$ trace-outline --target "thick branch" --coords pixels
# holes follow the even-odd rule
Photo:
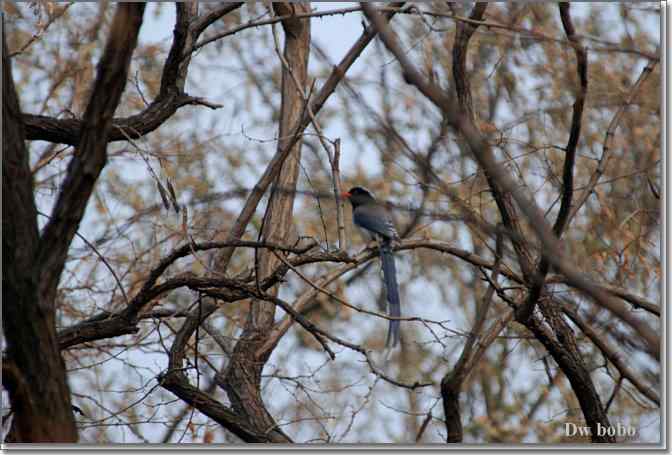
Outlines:
[[[35,263],[39,240],[36,209],[33,191],[33,184],[19,102],[12,76],[5,35],[5,25],[3,16],[2,43],[2,125],[3,129],[2,140],[2,297],[3,301],[2,320],[7,353],[14,367],[9,375],[4,366],[10,362],[3,362],[3,385],[8,392],[13,414],[13,442],[76,442],[78,437],[71,406],[70,394],[63,362],[56,341],[53,305],[40,305],[38,290],[39,270]]]
[[[499,167],[494,159],[489,145],[468,116],[461,115],[452,97],[422,75],[411,62],[382,18],[369,5],[362,3],[363,9],[378,30],[386,46],[394,55],[402,67],[406,81],[414,85],[443,112],[446,119],[465,139],[473,156],[480,166],[496,180],[504,192],[510,193],[525,216],[542,245],[541,252],[567,279],[567,283],[593,298],[596,303],[605,308],[631,326],[645,342],[649,353],[657,360],[660,356],[660,339],[656,332],[646,322],[634,317],[623,303],[608,295],[593,284],[593,280],[584,272],[577,270],[573,262],[568,259],[561,245],[534,201],[524,194],[515,182]]]
[[[300,139],[301,135],[310,122],[310,115],[305,111],[300,122],[291,128],[290,138],[284,148],[278,151],[268,165],[264,173],[254,187],[247,199],[242,210],[230,231],[227,240],[233,241],[241,238],[259,203],[269,186],[280,171],[282,165],[296,142]],[[359,38],[343,58],[338,65],[334,67],[327,80],[315,96],[310,106],[312,112],[317,115],[352,65],[376,35],[378,31],[373,27],[367,27]],[[223,272],[226,268],[235,250],[232,248],[222,251],[218,259],[218,269]],[[390,20],[396,12],[391,12],[386,15],[386,20]],[[393,6],[400,7],[404,3],[394,3]]]
[[[587,323],[579,316],[576,310],[569,305],[563,305],[563,311],[572,321],[593,343],[616,368],[622,377],[628,380],[641,393],[658,406],[660,406],[660,397],[652,388],[645,384],[642,378],[632,371],[617,348],[610,345],[608,341],[603,338]]]
[[[171,117],[180,108],[187,105],[206,105],[211,108],[220,107],[206,102],[197,97],[190,96],[184,93],[184,89],[190,57],[187,51],[200,34],[213,20],[236,9],[231,5],[213,12],[195,21],[189,3],[177,3],[176,23],[173,32],[174,38],[162,71],[162,78],[159,94],[146,109],[139,113],[125,118],[116,118],[112,120],[112,127],[107,137],[108,142],[137,139],[155,130]],[[58,119],[44,115],[23,114],[23,119],[26,126],[26,135],[28,140],[41,140],[78,146],[86,121],[78,119]]]
[[[298,180],[301,155],[301,134],[292,134],[293,125],[301,125],[301,118],[305,112],[304,94],[308,84],[308,65],[311,35],[311,22],[298,19],[293,15],[309,12],[309,6],[302,3],[283,3],[277,2],[272,4],[276,16],[290,16],[282,21],[285,38],[284,51],[281,57],[282,64],[281,101],[278,141],[276,157],[284,157],[278,163],[279,171],[273,177],[273,186],[264,217],[260,236],[267,242],[288,242],[291,234],[295,191]],[[275,420],[268,411],[261,394],[261,374],[268,357],[260,358],[254,354],[268,337],[274,322],[275,308],[264,296],[257,295],[251,302],[247,319],[243,331],[235,347],[225,378],[225,389],[235,412],[243,416],[259,431],[268,431],[277,427]],[[261,250],[255,257],[255,268],[258,280],[271,275],[279,261],[269,250]],[[278,288],[274,287],[268,291],[269,297],[276,299]],[[333,355],[320,335],[315,335],[317,340]],[[240,235],[231,231],[238,239]],[[279,187],[284,191],[276,191]]]
[[[580,358],[575,358],[561,341],[555,338],[551,331],[533,314],[526,326],[543,345],[552,356],[569,381],[580,405],[586,422],[591,428],[593,442],[615,442],[614,438],[608,435],[598,435],[598,424],[604,427],[609,427],[609,421],[599,396],[596,391],[591,378]]]
[[[567,145],[563,170],[561,205],[552,231],[559,239],[568,223],[572,202],[575,158],[582,125],[582,117],[588,85],[587,70],[587,53],[576,34],[569,11],[569,2],[559,3],[559,9],[563,26],[568,39],[573,44],[577,61],[577,72],[579,80],[579,85],[574,105],[569,137]],[[517,320],[523,323],[531,316],[543,290],[545,278],[550,268],[550,261],[546,255],[540,259],[526,302],[517,309],[516,314]]]
[[[478,27],[478,21],[482,20],[487,7],[487,2],[478,2],[474,7],[469,18],[477,23],[463,22],[457,22],[455,40],[452,52],[453,62],[453,67],[452,71],[455,84],[455,91],[459,104],[460,116],[468,116],[475,125],[476,116],[473,105],[471,90],[467,73],[467,52],[470,39]],[[523,275],[527,277],[532,269],[530,256],[528,251],[519,239],[523,238],[515,208],[512,203],[510,195],[502,190],[500,183],[485,169],[485,176],[499,210],[503,225],[513,233],[512,242],[517,254]]]
[[[184,361],[187,342],[201,322],[217,309],[217,304],[212,302],[205,302],[202,308],[196,308],[189,314],[180,330],[176,336],[170,351],[168,369],[158,379],[160,385],[174,394],[191,406],[203,413],[246,442],[266,443],[271,442],[286,443],[291,441],[284,433],[278,430],[264,431],[257,431],[244,416],[239,415],[231,409],[201,390],[191,385],[184,371]]]
[[[37,262],[41,269],[39,288],[41,303],[52,306],[60,276],[64,266],[70,244],[78,228],[98,177],[106,163],[108,135],[112,125],[112,117],[118,105],[127,80],[128,69],[132,54],[135,49],[145,7],[145,3],[129,4],[119,4],[113,21],[105,51],[98,65],[97,74],[85,114],[81,140],[68,166],[67,174],[49,221],[45,227],[41,238],[37,255]]]

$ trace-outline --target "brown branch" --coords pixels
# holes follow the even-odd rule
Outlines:
[[[107,161],[107,149],[108,135],[112,125],[112,116],[118,105],[127,80],[128,69],[136,43],[144,11],[145,4],[120,4],[114,18],[105,50],[98,65],[98,70],[84,118],[81,139],[68,166],[67,174],[60,191],[52,213],[40,239],[36,261],[41,269],[39,287],[42,304],[53,305],[59,279],[65,263],[68,249],[80,223],[96,182]]]
[[[298,20],[296,19],[307,20],[313,18],[317,18],[336,15],[344,15],[353,12],[361,11],[361,7],[351,7],[324,11],[316,11],[304,13],[286,14],[276,16],[269,19],[254,21],[249,21],[246,23],[204,39],[193,46],[191,53],[210,43],[235,34],[246,29],[279,23],[289,19]]]
[[[478,163],[501,187],[504,192],[510,193],[527,219],[532,229],[541,242],[541,254],[547,257],[554,267],[566,276],[568,284],[576,288],[592,298],[597,304],[605,308],[632,327],[645,342],[648,353],[658,361],[660,357],[660,339],[656,332],[644,321],[633,316],[625,305],[596,287],[587,273],[578,271],[572,261],[567,258],[562,247],[535,202],[522,192],[518,185],[499,167],[494,159],[489,145],[468,116],[462,115],[453,98],[433,83],[424,78],[411,62],[386,24],[375,10],[363,2],[362,7],[380,34],[381,39],[400,63],[406,81],[414,85],[441,110],[449,124],[462,134],[467,143],[472,154]]]
[[[283,53],[277,48],[282,63],[281,100],[277,151],[275,157],[276,171],[270,163],[264,175],[273,186],[270,194],[259,235],[265,242],[286,242],[290,239],[293,220],[295,191],[298,180],[301,156],[302,136],[297,130],[307,107],[305,93],[308,86],[308,65],[311,36],[311,22],[299,20],[295,16],[309,11],[309,4],[277,2],[271,5],[277,16],[289,16],[281,22],[285,37]],[[255,255],[256,286],[251,286],[254,291],[245,325],[233,351],[224,381],[227,395],[235,412],[245,417],[255,429],[265,432],[277,428],[277,423],[268,410],[261,393],[261,375],[268,356],[260,358],[255,353],[269,336],[274,323],[276,306],[280,306],[317,340],[333,360],[335,356],[323,338],[323,333],[311,322],[293,310],[290,305],[277,297],[278,287],[274,286],[265,293],[261,292],[259,281],[273,273],[280,260],[269,251],[263,250]],[[227,237],[231,240],[240,238],[249,220],[239,218]],[[222,273],[226,270],[233,250],[229,248],[220,258],[216,268]],[[255,209],[258,201],[244,207]]]
[[[616,129],[618,128],[622,116],[626,109],[633,101],[640,88],[652,73],[658,61],[656,60],[650,60],[643,70],[624,101],[612,118],[607,128],[603,145],[603,149],[596,168],[591,175],[588,183],[582,193],[578,196],[577,201],[569,217],[569,220],[573,219],[593,192],[595,187],[598,183],[600,178],[605,171],[611,156],[612,144]]]
[[[342,250],[347,250],[348,247],[345,233],[345,229],[343,211],[343,202],[341,195],[343,191],[341,182],[340,171],[341,141],[338,137],[334,142],[334,155],[331,161],[331,170],[332,182],[336,207],[336,215],[338,238],[338,247]]]
[[[579,80],[579,86],[574,104],[569,138],[565,151],[565,158],[563,169],[561,204],[553,229],[555,235],[560,238],[569,220],[574,188],[574,168],[576,153],[582,125],[582,117],[587,91],[588,82],[587,71],[587,53],[576,34],[569,11],[569,3],[563,2],[558,5],[565,34],[574,47],[577,63],[577,72]],[[531,316],[543,290],[545,278],[550,268],[550,261],[545,255],[540,261],[536,271],[525,303],[516,310],[516,319],[523,324]]]
[[[280,51],[279,45],[279,41],[274,24],[272,30],[276,51],[285,69],[290,75],[293,81],[297,91],[302,97],[306,112],[310,116],[310,121],[317,134],[318,139],[326,153],[332,169],[331,176],[336,210],[338,241],[338,245],[340,249],[345,249],[345,231],[343,223],[343,212],[341,195],[339,162],[340,158],[340,139],[331,141],[335,151],[332,153],[327,143],[327,139],[312,110],[309,103],[310,94],[306,95],[304,90],[288,63]]]
[[[560,44],[564,46],[568,46],[573,47],[572,41],[555,37],[542,33],[537,29],[528,29],[507,24],[484,20],[477,20],[452,13],[449,14],[435,11],[422,10],[416,6],[411,8],[395,11],[400,14],[425,16],[451,19],[455,21],[476,26],[480,26],[489,30],[496,29],[505,30],[520,34],[521,37],[542,41],[546,41]],[[593,37],[586,38],[602,46],[590,47],[589,50],[596,52],[617,52],[634,55],[658,62],[660,57],[657,53],[653,53],[633,48],[625,48],[616,43],[599,40]],[[377,11],[389,11],[395,9],[390,7],[379,7]],[[429,27],[434,31],[445,31],[445,30],[434,27]]]
[[[472,359],[472,349],[483,328],[497,283],[503,249],[503,233],[499,231],[496,240],[495,260],[490,279],[490,284],[477,310],[474,325],[458,360],[453,369],[444,375],[441,384],[441,394],[443,402],[446,430],[446,443],[458,443],[463,441],[463,431],[459,406],[459,399],[464,380],[476,363],[477,359]],[[485,350],[479,350],[480,356]],[[494,340],[494,336],[490,341]]]
[[[461,106],[473,119],[475,117],[469,80],[466,74],[466,64],[469,41],[476,30],[479,26],[472,23],[457,22],[456,27],[456,33],[455,40],[452,52],[453,62],[453,76],[455,83],[455,89]],[[480,21],[485,13],[487,6],[487,2],[477,2],[470,15],[470,19],[474,21]]]
[[[452,72],[455,85],[455,91],[459,104],[460,116],[468,116],[475,125],[476,116],[473,106],[472,95],[466,68],[467,52],[470,39],[478,26],[477,22],[481,20],[487,8],[487,2],[478,2],[474,7],[470,15],[469,19],[476,22],[464,22],[458,21],[456,25],[456,35],[452,51],[453,63]],[[518,238],[522,238],[522,230],[519,224],[515,208],[511,202],[511,198],[501,187],[499,183],[486,169],[484,173],[499,211],[504,226],[513,234],[512,241],[515,250],[524,276],[528,276],[532,269],[529,252]]]
[[[58,335],[60,349],[66,349],[76,345],[138,332],[137,322],[143,317],[141,313],[148,303],[169,291],[183,287],[188,287],[195,290],[200,290],[210,287],[234,289],[241,281],[223,277],[211,278],[197,277],[191,274],[182,274],[165,281],[159,285],[155,284],[169,266],[178,259],[198,251],[231,246],[226,242],[209,242],[192,245],[186,244],[176,249],[159,263],[150,273],[143,286],[133,298],[128,306],[118,313],[102,312],[84,321],[62,330]],[[293,249],[280,245],[252,242],[235,242],[236,246],[254,248],[270,248],[282,251],[293,251],[299,253],[308,251],[313,245],[301,248]],[[310,264],[308,263],[343,259],[342,257],[328,254],[320,254],[308,255],[304,254],[293,261],[296,265]],[[282,267],[260,283],[261,289],[268,289],[282,279],[288,268]],[[234,302],[247,297],[245,293],[228,291],[227,296],[219,295],[222,299],[228,302]]]
[[[593,283],[603,292],[608,293],[625,301],[632,305],[635,308],[642,309],[658,317],[662,316],[660,306],[641,297],[625,289],[616,286],[597,283]],[[567,284],[567,278],[559,275],[554,275],[547,278],[547,283],[554,283],[559,282]]]
[[[609,427],[609,422],[606,413],[588,372],[580,358],[575,358],[561,341],[555,338],[553,334],[534,314],[525,325],[543,345],[551,355],[568,379],[580,405],[586,422],[592,428],[592,442],[614,442],[614,438],[606,434],[601,436],[598,433],[598,424],[604,427]]]
[[[261,199],[269,186],[281,170],[282,165],[293,147],[299,140],[303,132],[310,122],[310,116],[305,112],[300,121],[290,130],[289,139],[283,149],[279,149],[250,193],[239,215],[229,233],[227,240],[237,240],[241,238]],[[311,110],[316,116],[344,77],[348,70],[376,35],[376,29],[372,27],[367,27],[359,38],[343,58],[338,65],[334,67],[327,80],[313,99],[310,105]],[[217,261],[219,270],[223,272],[226,268],[235,250],[231,248],[222,252]],[[386,14],[387,21],[391,19],[395,12]],[[404,3],[394,3],[394,7],[400,7]]]
[[[186,72],[189,62],[189,57],[183,62],[183,55],[185,50],[194,39],[190,32],[190,24],[193,19],[192,5],[185,3],[176,3],[176,22],[173,31],[173,41],[163,68],[159,93],[158,98],[165,98],[171,93],[182,93],[186,82]]]
[[[658,406],[660,406],[660,399],[658,395],[652,388],[645,384],[643,379],[630,369],[623,356],[616,348],[612,346],[603,338],[587,323],[580,317],[575,309],[568,303],[563,306],[563,311],[572,321],[593,343],[616,368],[619,372],[622,378],[626,379],[642,394]]]
[[[190,57],[185,51],[189,48],[203,30],[207,15],[200,21],[194,21],[190,5],[178,2],[175,27],[173,33],[174,37],[169,54],[163,66],[160,93],[147,108],[137,114],[128,117],[112,119],[112,126],[107,138],[108,142],[126,141],[128,136],[137,139],[157,129],[180,108],[187,105],[203,105],[216,110],[220,106],[184,93],[184,89]],[[85,125],[83,120],[75,119],[58,119],[48,116],[28,114],[23,113],[23,118],[26,128],[26,136],[28,140],[41,140],[78,146]]]
[[[181,399],[218,423],[246,442],[260,442],[264,443],[273,442],[286,443],[291,441],[281,430],[260,431],[256,430],[245,417],[240,415],[211,396],[190,384],[183,367],[187,342],[198,326],[217,309],[217,304],[206,300],[203,308],[193,310],[187,318],[176,336],[170,351],[168,369],[157,378],[161,386],[170,391]]]
[[[35,261],[39,240],[36,205],[34,200],[33,185],[19,100],[13,80],[5,33],[4,14],[2,20],[2,246],[2,298],[3,302],[2,319],[7,358],[3,359],[3,385],[8,393],[13,415],[12,441],[17,442],[76,442],[78,437],[72,410],[69,390],[63,360],[57,346],[55,330],[55,311],[53,305],[41,304],[37,286],[39,270]]]
[[[66,349],[81,344],[138,332],[137,321],[145,317],[142,311],[148,303],[173,289],[190,285],[197,290],[213,286],[224,286],[233,281],[226,281],[222,277],[195,281],[191,275],[181,276],[164,281],[159,287],[155,284],[173,262],[197,251],[203,251],[231,246],[250,248],[263,248],[296,254],[288,263],[294,268],[305,265],[324,262],[347,263],[314,282],[316,287],[300,296],[295,302],[294,307],[299,312],[319,292],[341,276],[376,257],[375,252],[366,250],[356,257],[352,258],[336,253],[315,252],[307,254],[316,245],[312,243],[301,247],[292,247],[264,242],[240,241],[236,242],[207,242],[181,245],[162,260],[149,274],[141,289],[131,300],[130,305],[118,314],[102,312],[59,332],[58,338],[60,349]],[[411,240],[403,241],[393,247],[397,251],[420,249],[428,249],[453,256],[479,268],[492,270],[494,263],[473,253],[453,246],[449,243],[435,240]],[[660,316],[660,310],[658,306],[624,290],[611,286],[598,284],[603,291],[622,298],[637,308],[642,308]],[[293,319],[288,316],[271,331],[272,335],[258,354],[274,346],[293,323]],[[271,276],[260,282],[261,289],[267,289],[282,279],[290,267],[282,265],[275,270]],[[523,278],[507,268],[501,268],[499,274],[519,284],[524,284]],[[564,283],[564,276],[554,275],[547,278],[547,283]],[[390,318],[382,313],[371,312],[352,306],[356,310],[376,317]],[[243,298],[240,294],[230,294],[228,302],[233,302]],[[156,315],[171,316],[174,312],[170,311]],[[255,277],[250,277],[245,280],[250,283]],[[405,318],[405,320],[420,320],[416,318]]]
[[[205,105],[202,99],[184,94],[171,93],[164,98],[157,97],[146,109],[139,113],[125,118],[115,118],[112,122],[112,128],[108,137],[108,142],[127,141],[127,135],[134,139],[138,139],[160,127],[167,120],[181,107],[189,105]],[[58,119],[51,117],[24,113],[23,117],[26,127],[26,135],[28,140],[40,140],[77,146],[84,126],[83,120],[74,119]],[[222,106],[210,104],[210,108],[217,108]]]
[[[608,412],[609,409],[614,400],[621,389],[622,384],[624,379],[621,375],[616,383],[610,397],[605,405],[605,410]]]
[[[196,36],[200,36],[205,30],[207,28],[215,22],[228,14],[240,8],[245,2],[230,2],[221,7],[216,8],[206,14],[195,19],[195,22],[192,27],[193,32]]]
[[[566,155],[563,170],[563,190],[560,209],[553,230],[559,238],[567,224],[571,207],[573,191],[573,172],[576,153],[582,125],[582,117],[588,86],[588,68],[587,53],[580,40],[576,35],[570,14],[570,2],[561,2],[559,6],[563,27],[568,40],[573,44],[577,62],[577,72],[579,80],[579,88],[573,108],[572,120],[570,130],[570,135],[566,148]]]

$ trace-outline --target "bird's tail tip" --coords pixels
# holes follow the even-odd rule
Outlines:
[[[400,321],[396,321],[392,320],[394,321],[390,321],[390,324],[387,335],[386,344],[385,343],[386,348],[392,348],[396,347],[399,343],[400,339]]]

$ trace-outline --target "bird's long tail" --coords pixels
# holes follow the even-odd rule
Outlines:
[[[384,278],[386,288],[387,300],[389,305],[388,312],[391,317],[401,317],[400,299],[396,274],[396,267],[393,252],[391,246],[391,242],[388,240],[381,243],[380,252]],[[392,347],[398,344],[400,336],[400,320],[390,320],[386,343],[388,347],[392,341]]]

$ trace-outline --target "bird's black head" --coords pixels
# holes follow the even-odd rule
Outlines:
[[[360,205],[373,202],[375,201],[375,199],[371,192],[365,188],[357,186],[352,188],[348,191],[342,194],[342,197],[347,198],[351,203],[354,208]]]

